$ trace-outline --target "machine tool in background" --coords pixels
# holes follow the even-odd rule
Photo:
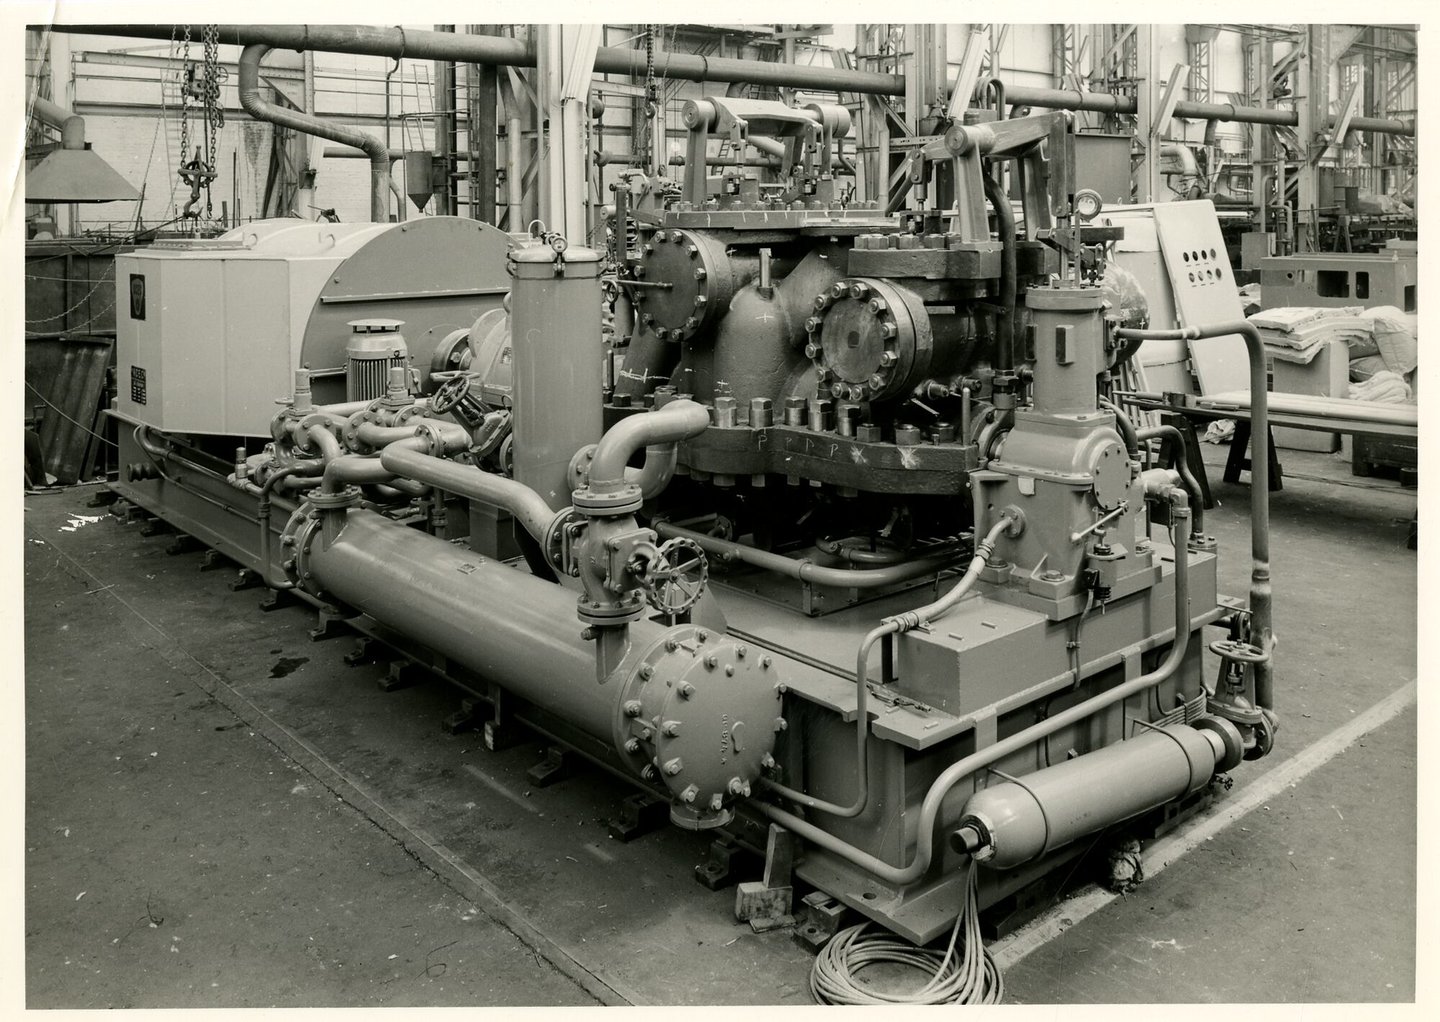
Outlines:
[[[1188,471],[1148,462],[1154,431],[1137,429],[1110,399],[1115,374],[1145,335],[1122,323],[1121,286],[1102,254],[1121,229],[1092,223],[1102,204],[1072,186],[1073,118],[1061,112],[946,128],[911,159],[913,209],[894,215],[836,192],[831,159],[850,122],[842,107],[712,97],[687,104],[688,156],[680,197],[631,205],[619,189],[611,289],[635,310],[634,327],[602,339],[602,254],[541,230],[524,240],[446,217],[403,225],[256,224],[215,241],[161,245],[118,261],[131,298],[118,323],[132,469],[117,491],[244,564],[256,577],[391,645],[467,690],[492,747],[523,724],[629,776],[681,825],[767,852],[766,879],[736,892],[741,918],[788,914],[799,882],[916,944],[967,928],[967,968],[980,968],[976,912],[1004,918],[1027,889],[1077,858],[1082,838],[1154,811],[1191,808],[1219,775],[1270,750],[1275,730],[1264,481],[1257,478],[1253,584],[1249,606],[1216,593],[1217,551]],[[739,155],[759,137],[781,160],[771,187]],[[711,183],[705,158],[725,140],[737,158]],[[1252,380],[1263,417],[1264,371]],[[1018,211],[1000,179],[1016,178]]]

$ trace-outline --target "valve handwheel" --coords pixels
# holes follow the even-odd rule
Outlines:
[[[1268,654],[1258,646],[1245,642],[1225,639],[1213,642],[1209,644],[1210,651],[1223,659],[1245,664],[1255,664],[1267,662],[1270,658]]]
[[[655,610],[668,615],[677,615],[689,610],[697,603],[708,581],[708,563],[703,549],[694,541],[683,538],[673,538],[658,547],[657,554],[644,573],[644,585],[648,602]]]
[[[470,378],[463,371],[454,373],[431,373],[432,379],[447,377],[431,397],[430,402],[431,410],[442,414],[451,410],[465,397],[470,388]]]

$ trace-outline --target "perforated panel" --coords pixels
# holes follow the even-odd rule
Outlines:
[[[1209,200],[1161,203],[1153,207],[1156,230],[1174,298],[1176,316],[1181,326],[1200,326],[1243,319],[1243,311],[1213,205]],[[1192,365],[1202,394],[1247,388],[1249,381],[1248,361],[1243,339],[1235,335],[1191,342],[1190,349]]]

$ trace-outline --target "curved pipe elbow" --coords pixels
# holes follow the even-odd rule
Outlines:
[[[667,444],[653,444],[646,447],[646,458],[641,468],[626,468],[625,474],[626,483],[640,487],[642,499],[649,500],[663,492],[673,477],[678,460],[678,445],[674,443]]]
[[[386,142],[364,132],[328,122],[304,113],[285,109],[269,102],[263,97],[260,79],[260,63],[272,47],[263,43],[255,43],[244,48],[238,66],[238,94],[242,108],[257,120],[280,125],[304,133],[342,143],[364,151],[370,160],[372,177],[371,202],[371,219],[375,222],[383,222],[388,219],[388,188],[391,181],[389,148]]]
[[[380,454],[380,464],[394,475],[424,483],[454,494],[506,509],[538,542],[543,542],[548,529],[556,514],[536,491],[514,480],[430,456],[406,440],[385,448]],[[415,438],[417,444],[424,444],[423,439]]]
[[[693,401],[681,399],[669,403],[659,410],[630,416],[609,429],[597,444],[589,475],[591,488],[604,493],[627,486],[626,467],[634,453],[641,448],[684,441],[702,433],[710,424],[709,414],[703,406]]]

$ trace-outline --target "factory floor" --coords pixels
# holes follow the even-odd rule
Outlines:
[[[808,954],[782,931],[758,934],[732,921],[733,890],[709,891],[692,880],[708,840],[667,828],[622,846],[605,825],[624,789],[588,773],[542,788],[526,776],[544,748],[533,740],[491,753],[477,735],[443,733],[438,724],[458,697],[434,681],[383,692],[384,664],[345,665],[353,640],[310,641],[314,612],[296,604],[262,615],[257,591],[231,591],[228,571],[200,572],[201,553],[166,554],[168,542],[85,503],[96,487],[25,497],[25,746],[24,1003],[28,1008],[807,1003]],[[1006,970],[1006,1000],[1020,1003],[1413,1001],[1416,988],[1416,554],[1405,547],[1417,491],[1390,480],[1352,478],[1344,456],[1282,452],[1287,480],[1272,502],[1280,731],[1273,756],[1234,771],[1235,786],[1217,806],[1146,850],[1150,878],[1123,898],[1088,887],[992,948]],[[1248,584],[1248,487],[1220,482],[1226,447],[1206,447],[1218,507],[1205,520],[1222,545],[1222,591],[1243,596]]]

